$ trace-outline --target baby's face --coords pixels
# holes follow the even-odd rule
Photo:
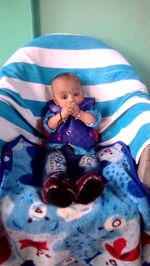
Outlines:
[[[55,79],[52,85],[52,90],[54,98],[55,103],[58,105],[62,108],[68,105],[69,104],[74,103],[78,105],[83,101],[84,97],[84,93],[81,85],[77,80],[65,77],[61,78]]]

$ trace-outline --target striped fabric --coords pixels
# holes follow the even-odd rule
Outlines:
[[[102,146],[113,143],[120,140],[129,146],[134,159],[138,162],[141,153],[145,146],[150,143],[150,106],[149,95],[146,88],[133,68],[121,54],[104,43],[99,40],[81,35],[61,34],[51,34],[34,39],[29,42],[14,53],[1,69],[0,76],[0,146],[20,135],[24,136],[31,141],[41,143],[42,139],[42,135],[40,127],[41,117],[45,114],[47,103],[51,97],[50,84],[54,77],[61,72],[71,72],[77,75],[80,79],[85,92],[85,96],[95,97],[96,101],[96,108],[102,113],[102,121],[98,128],[100,133],[99,140]]]

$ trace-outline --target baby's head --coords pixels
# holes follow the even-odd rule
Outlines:
[[[51,85],[54,102],[62,108],[68,104],[73,102],[77,104],[78,106],[83,101],[84,97],[84,92],[79,79],[73,74],[71,73],[64,73],[57,75],[53,80]]]

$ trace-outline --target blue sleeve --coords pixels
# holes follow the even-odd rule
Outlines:
[[[87,126],[92,127],[94,128],[98,126],[101,121],[101,117],[102,119],[101,114],[101,113],[96,110],[95,111],[92,107],[89,111],[88,109],[87,112],[95,116],[95,118],[96,118],[94,122],[90,124],[87,124]]]
[[[43,126],[46,131],[50,133],[56,132],[54,131],[57,129],[53,129],[49,128],[48,123],[49,118],[53,116],[54,114],[52,112],[48,111],[43,119]]]

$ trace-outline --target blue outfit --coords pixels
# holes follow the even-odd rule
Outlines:
[[[94,149],[93,149],[96,144],[95,133],[96,133],[94,128],[100,123],[101,118],[101,114],[96,112],[93,107],[94,107],[94,99],[92,98],[84,98],[84,100],[80,105],[80,109],[84,111],[87,111],[95,116],[96,118],[95,122],[90,125],[86,125],[80,121],[70,116],[68,118],[66,122],[65,123],[61,123],[59,127],[57,129],[53,130],[49,128],[47,124],[50,117],[55,115],[61,111],[61,108],[54,103],[54,101],[50,101],[49,105],[49,109],[45,116],[43,121],[43,125],[46,131],[50,133],[48,144],[49,147],[62,147],[63,144],[68,144],[74,147],[75,154],[78,155],[87,154],[85,153],[93,154],[95,153]]]
[[[97,134],[95,128],[100,122],[101,118],[101,114],[97,113],[94,109],[94,98],[84,98],[83,102],[80,105],[80,110],[93,114],[96,118],[95,122],[90,125],[86,125],[81,121],[71,116],[68,117],[66,123],[62,122],[57,128],[53,130],[48,127],[48,121],[50,117],[55,115],[61,111],[61,108],[54,103],[54,101],[49,101],[49,109],[45,116],[43,120],[43,126],[46,131],[50,133],[48,141],[48,148],[46,153],[44,170],[44,174],[43,178],[44,180],[53,173],[60,172],[68,173],[69,176],[72,176],[72,180],[76,180],[76,176],[78,177],[84,174],[89,173],[99,173],[100,169],[100,163],[96,155],[94,147],[95,147],[97,140]]]

